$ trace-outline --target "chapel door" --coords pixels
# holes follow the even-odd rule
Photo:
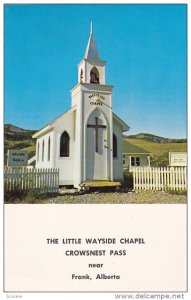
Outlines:
[[[106,123],[105,118],[101,112],[97,108],[90,116],[88,120],[86,131],[86,180],[108,180],[108,157],[107,136],[107,131],[108,131]]]

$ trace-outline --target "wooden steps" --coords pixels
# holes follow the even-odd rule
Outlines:
[[[120,182],[110,181],[95,180],[93,181],[85,181],[81,183],[82,189],[84,186],[84,188],[105,187],[120,187],[121,185],[121,183]]]

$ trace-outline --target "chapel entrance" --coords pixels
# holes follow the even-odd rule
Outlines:
[[[86,180],[108,180],[108,152],[107,139],[108,141],[107,132],[107,126],[105,118],[103,114],[97,109],[90,115],[87,124],[86,133]]]

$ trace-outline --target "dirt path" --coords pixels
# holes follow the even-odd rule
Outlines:
[[[98,192],[82,194],[71,193],[59,194],[57,196],[40,199],[39,203],[50,203],[55,204],[53,203],[74,204],[128,204],[132,203],[137,204],[155,204],[159,203],[164,204],[170,204],[175,203],[173,204],[187,203],[187,196],[182,193],[173,193],[158,191],[142,191],[140,192],[130,192],[122,193],[118,192],[108,193],[104,193]]]

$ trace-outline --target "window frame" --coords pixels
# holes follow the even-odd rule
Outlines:
[[[113,159],[117,159],[118,157],[118,144],[117,137],[115,133],[113,133]]]
[[[59,157],[62,158],[66,158],[70,157],[70,136],[66,130],[64,130],[61,135],[60,137],[59,150]],[[65,145],[61,145],[62,139],[64,138],[63,136],[65,133],[66,137],[64,137],[68,139],[67,142],[68,143],[64,146],[68,148],[66,149],[68,150],[63,151],[65,150],[61,150],[61,147],[65,147],[63,146]]]
[[[136,166],[139,167],[141,163],[141,160],[140,156],[131,156],[131,166],[134,167]]]
[[[48,151],[47,160],[50,161],[50,148],[51,146],[50,137],[49,135],[48,142]]]
[[[42,147],[42,162],[44,162],[44,140],[43,138]]]
[[[37,145],[37,162],[39,162],[40,150],[40,144],[38,140]]]

